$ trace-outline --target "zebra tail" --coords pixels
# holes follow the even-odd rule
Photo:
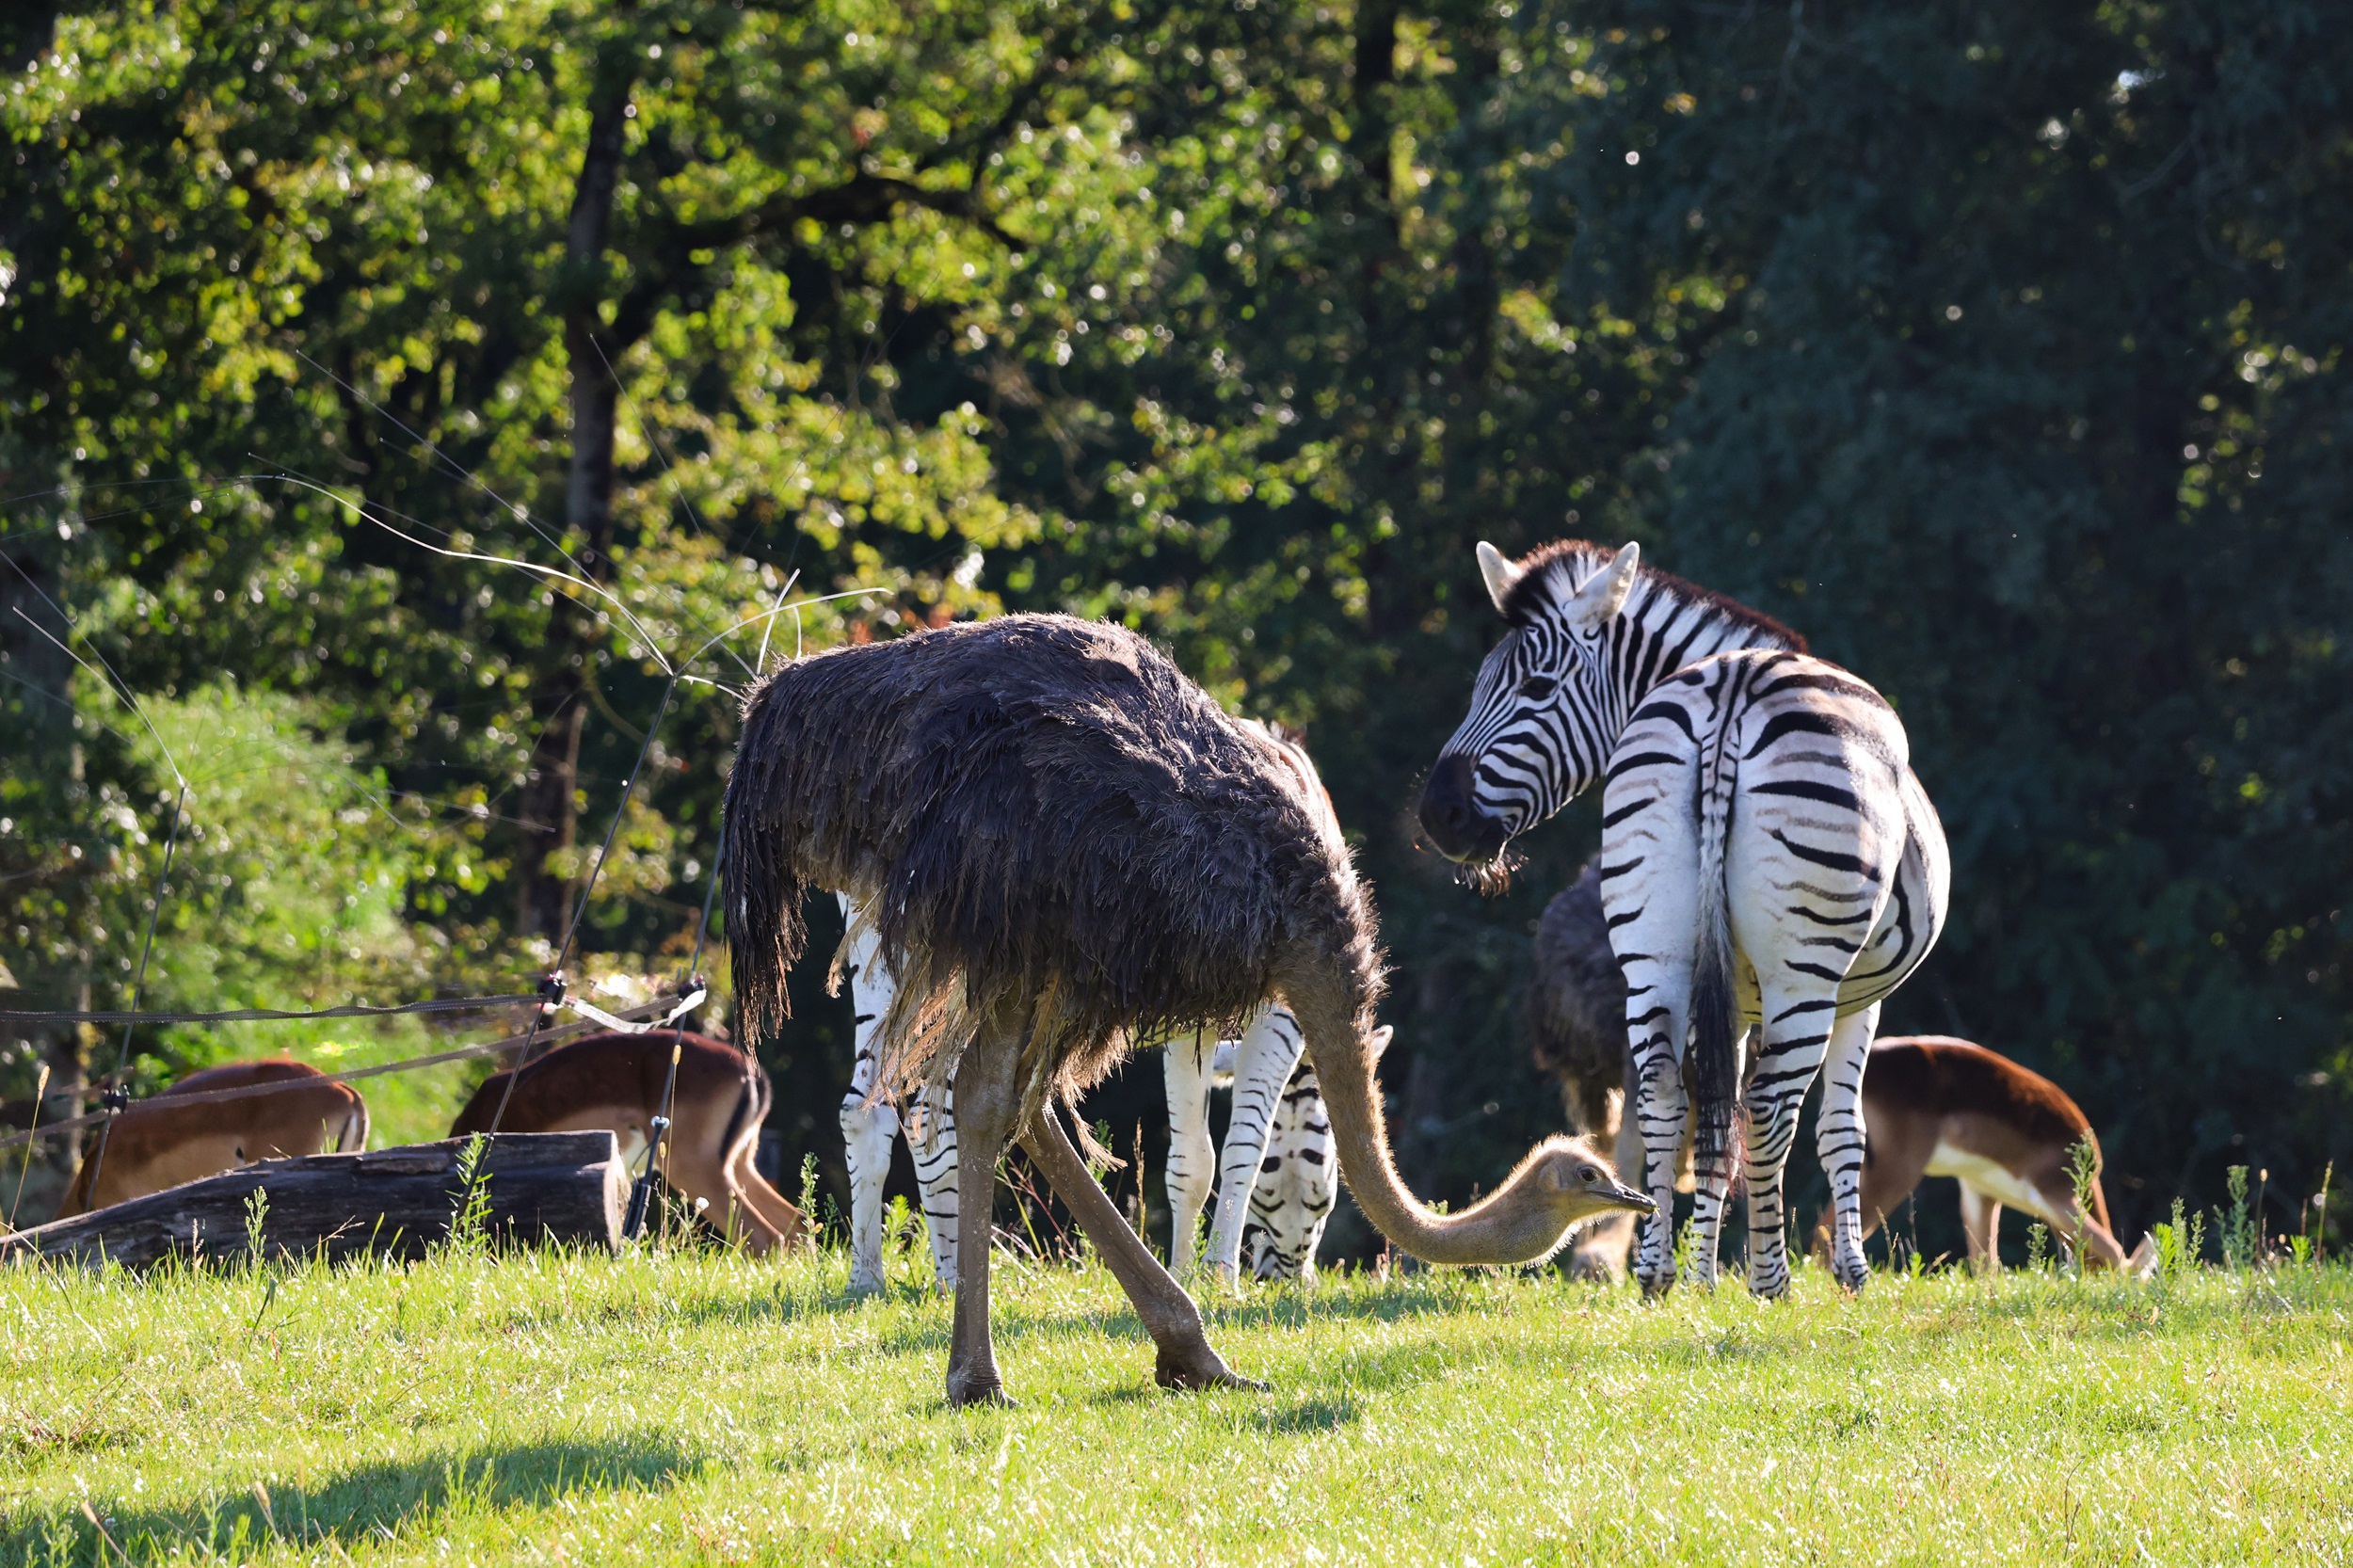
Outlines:
[[[1740,1074],[1739,1037],[1734,1001],[1733,944],[1729,929],[1726,856],[1735,771],[1732,747],[1721,740],[1703,787],[1700,830],[1699,913],[1692,1000],[1692,1052],[1689,1074],[1696,1109],[1694,1152],[1699,1168],[1705,1172],[1733,1148]]]

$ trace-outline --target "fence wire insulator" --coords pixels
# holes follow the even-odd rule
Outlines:
[[[120,1113],[127,1109],[131,1102],[131,1096],[127,1088],[118,1086],[105,1089],[100,1094],[100,1101],[104,1110],[111,1113]]]
[[[540,978],[536,990],[543,1012],[552,1014],[564,1006],[568,998],[568,977],[560,970],[548,972]]]

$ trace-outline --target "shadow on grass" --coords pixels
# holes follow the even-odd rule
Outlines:
[[[1289,1433],[1306,1433],[1336,1431],[1361,1419],[1361,1412],[1356,1400],[1350,1395],[1309,1398],[1269,1410],[1254,1423],[1269,1431]]]
[[[145,1561],[180,1554],[238,1558],[271,1542],[313,1547],[389,1542],[454,1512],[486,1512],[543,1506],[568,1495],[659,1487],[697,1473],[705,1462],[662,1438],[639,1435],[599,1442],[557,1441],[499,1448],[444,1451],[356,1467],[309,1486],[248,1487],[177,1508],[134,1506],[124,1497],[90,1501],[109,1541],[105,1545],[79,1505],[61,1504],[37,1513],[25,1509],[0,1521],[0,1561],[47,1564]]]
[[[1101,1390],[1086,1397],[1085,1403],[1097,1407],[1140,1406],[1176,1400],[1215,1400],[1223,1412],[1232,1415],[1238,1427],[1276,1433],[1307,1433],[1335,1431],[1362,1418],[1358,1403],[1352,1395],[1321,1395],[1302,1399],[1286,1399],[1278,1388],[1261,1391],[1226,1389],[1175,1393],[1144,1382]]]
[[[1448,1273],[1427,1273],[1401,1277],[1370,1289],[1360,1286],[1326,1290],[1261,1286],[1259,1294],[1241,1298],[1198,1296],[1209,1328],[1302,1328],[1313,1320],[1395,1322],[1417,1318],[1455,1317],[1493,1308],[1493,1300],[1469,1277]]]

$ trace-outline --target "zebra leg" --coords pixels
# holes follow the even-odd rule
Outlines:
[[[1820,1066],[1830,1036],[1819,1025],[1835,1004],[1835,995],[1810,998],[1784,988],[1767,996],[1762,1003],[1768,1023],[1759,1032],[1760,1046],[1743,1099],[1745,1159],[1749,1232],[1749,1287],[1755,1295],[1768,1301],[1785,1295],[1792,1279],[1786,1242],[1785,1165],[1798,1130],[1803,1102]]]
[[[1861,1104],[1864,1075],[1881,1007],[1876,1003],[1836,1022],[1829,1037],[1824,1100],[1817,1126],[1817,1150],[1822,1167],[1830,1177],[1833,1217],[1832,1265],[1834,1277],[1847,1290],[1860,1292],[1869,1273],[1862,1248],[1861,1191],[1866,1137]]]
[[[1641,1224],[1635,1272],[1646,1296],[1662,1296],[1675,1282],[1673,1222],[1675,1185],[1689,1108],[1679,1058],[1685,1022],[1680,995],[1674,1007],[1651,1000],[1660,988],[1653,986],[1628,997],[1629,1023],[1638,1094],[1634,1110],[1643,1158],[1641,1183],[1657,1207]]]
[[[900,1117],[890,1105],[870,1100],[877,1073],[876,1038],[892,992],[878,959],[880,938],[871,929],[860,936],[842,967],[852,989],[856,1055],[851,1087],[838,1109],[850,1183],[851,1291],[862,1294],[884,1288],[882,1207],[893,1140],[900,1131]],[[852,914],[848,898],[841,899],[846,919]]]
[[[1199,1218],[1208,1201],[1215,1157],[1209,1126],[1209,1059],[1216,1043],[1205,1030],[1187,1039],[1173,1040],[1162,1051],[1170,1123],[1170,1142],[1164,1178],[1171,1213],[1169,1264],[1172,1273],[1180,1280],[1191,1276],[1197,1256]]]
[[[1265,1009],[1241,1039],[1236,1055],[1231,1113],[1225,1144],[1220,1151],[1217,1204],[1205,1259],[1215,1280],[1231,1288],[1237,1281],[1241,1236],[1253,1210],[1253,1193],[1270,1152],[1269,1140],[1276,1113],[1303,1053],[1304,1039],[1294,1016],[1283,1006]]]
[[[1566,1272],[1572,1279],[1613,1285],[1625,1278],[1627,1256],[1635,1232],[1633,1215],[1616,1211],[1588,1224],[1579,1233],[1568,1254]],[[1613,1085],[1603,1097],[1597,1114],[1579,1115],[1577,1132],[1611,1150],[1611,1158],[1621,1172],[1640,1169],[1641,1146],[1623,1088]]]
[[[1287,1163],[1290,1168],[1305,1229],[1299,1239],[1296,1277],[1305,1286],[1313,1286],[1318,1280],[1317,1256],[1323,1232],[1336,1201],[1337,1163],[1332,1153],[1329,1122],[1317,1081],[1309,1075],[1307,1096],[1303,1097],[1300,1124],[1287,1141]]]
[[[885,1286],[882,1224],[883,1192],[894,1140],[901,1128],[897,1112],[887,1104],[867,1102],[867,1093],[872,1083],[872,1059],[860,1052],[851,1090],[843,1096],[839,1112],[851,1187],[850,1231],[852,1260],[849,1287],[854,1293],[880,1291]]]
[[[1730,1204],[1736,1152],[1727,1147],[1720,1156],[1694,1169],[1693,1204],[1690,1224],[1693,1240],[1690,1255],[1694,1285],[1712,1289],[1719,1278],[1721,1227]],[[1736,1045],[1736,1055],[1743,1064],[1753,1049],[1753,1033],[1744,1033]],[[1696,1148],[1696,1116],[1687,1122],[1687,1146]]]
[[[1251,1223],[1257,1232],[1251,1272],[1261,1281],[1294,1279],[1311,1287],[1317,1279],[1316,1253],[1335,1199],[1336,1172],[1328,1111],[1312,1065],[1302,1064],[1286,1089],[1267,1139],[1260,1176],[1250,1197]]]
[[[953,1292],[958,1280],[958,1224],[960,1209],[959,1162],[952,1087],[943,1084],[920,1096],[915,1127],[910,1129],[909,1142],[935,1267],[936,1288],[943,1292]]]
[[[1644,1157],[1640,1173],[1625,1173],[1657,1206],[1641,1223],[1635,1270],[1646,1296],[1660,1296],[1674,1284],[1674,1189],[1690,1103],[1684,1081],[1700,915],[1698,820],[1689,808],[1694,783],[1691,762],[1640,768],[1612,777],[1603,802],[1615,826],[1607,830],[1599,876],[1611,949],[1627,984],[1625,1003],[1630,1100],[1625,1111],[1636,1123]],[[1656,723],[1657,753],[1681,755],[1682,731]]]

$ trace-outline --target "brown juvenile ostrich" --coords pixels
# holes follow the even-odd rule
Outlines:
[[[1611,1153],[1620,1169],[1640,1163],[1642,1145],[1633,1119],[1625,1114],[1629,1066],[1626,1044],[1626,982],[1610,945],[1596,858],[1545,906],[1532,944],[1532,975],[1523,1004],[1522,1025],[1535,1065],[1560,1081],[1566,1113],[1577,1132]],[[1623,1279],[1634,1232],[1631,1213],[1612,1213],[1580,1231],[1569,1256],[1569,1272],[1576,1277],[1614,1282]],[[1677,1187],[1688,1192],[1691,1185],[1689,1135],[1687,1129]]]
[[[769,1032],[785,1013],[785,974],[803,947],[802,901],[811,886],[847,892],[870,913],[899,989],[881,1041],[880,1092],[904,1095],[952,1070],[961,1143],[958,1280],[946,1389],[952,1404],[1003,1400],[988,1322],[990,1214],[996,1165],[1008,1137],[1020,1142],[1121,1284],[1157,1346],[1156,1379],[1171,1388],[1242,1384],[1207,1343],[1197,1307],[1128,1228],[1075,1150],[1054,1108],[1102,1077],[1132,1041],[1233,1024],[1278,994],[1295,1012],[1325,1095],[1343,1175],[1363,1211],[1401,1249],[1437,1264],[1501,1264],[1546,1256],[1577,1221],[1619,1208],[1649,1208],[1596,1155],[1564,1139],[1539,1145],[1486,1200],[1456,1215],[1433,1214],[1402,1187],[1390,1158],[1369,1047],[1383,979],[1374,916],[1345,844],[1318,808],[1314,785],[1280,747],[1231,718],[1144,639],[1116,626],[1026,615],[833,650],[792,663],[752,690],[727,800],[728,917],[736,986],[748,1028]]]
[[[1577,1132],[1611,1152],[1620,1168],[1640,1161],[1641,1145],[1625,1112],[1626,1080],[1625,982],[1608,937],[1596,864],[1587,864],[1573,883],[1546,904],[1532,943],[1533,970],[1523,1005],[1523,1028],[1535,1065],[1560,1082],[1569,1120]],[[1571,1252],[1568,1268],[1577,1278],[1622,1280],[1633,1234],[1631,1214],[1612,1214],[1581,1231]]]

